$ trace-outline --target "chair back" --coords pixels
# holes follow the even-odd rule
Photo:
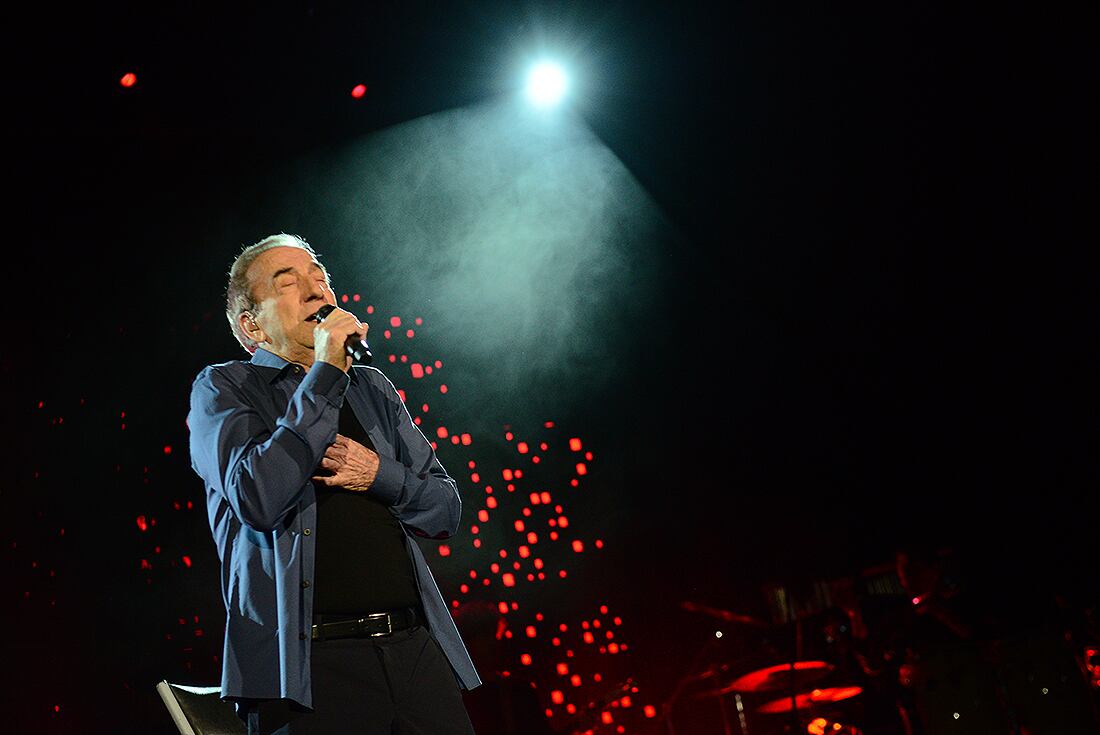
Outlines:
[[[236,714],[234,706],[221,700],[219,687],[196,687],[162,681],[155,686],[181,735],[247,735],[247,726]]]

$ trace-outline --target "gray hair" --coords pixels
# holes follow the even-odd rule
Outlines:
[[[253,262],[264,252],[276,247],[295,247],[308,251],[319,263],[319,257],[310,244],[297,235],[281,233],[269,236],[252,245],[244,247],[234,260],[229,270],[226,294],[226,315],[233,334],[241,345],[249,354],[253,354],[258,347],[258,343],[251,339],[240,326],[238,318],[243,312],[252,311],[257,307],[248,275],[248,271]],[[324,269],[327,282],[331,283],[327,269]]]

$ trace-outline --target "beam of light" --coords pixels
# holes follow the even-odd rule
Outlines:
[[[533,104],[539,107],[548,107],[558,103],[562,98],[567,90],[568,84],[564,70],[557,64],[550,62],[540,62],[534,66],[528,74],[526,90],[528,98]]]

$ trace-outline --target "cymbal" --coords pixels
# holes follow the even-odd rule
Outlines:
[[[686,610],[692,612],[700,612],[730,623],[736,623],[760,627],[767,627],[768,623],[747,615],[740,614],[690,601],[683,601],[680,606]]]
[[[698,697],[720,696],[735,691],[744,693],[782,691],[792,689],[791,663],[786,663],[758,669],[742,675],[718,688],[699,693]],[[824,678],[833,670],[832,666],[823,661],[795,661],[794,666],[794,677],[793,688],[797,690],[803,689]]]
[[[862,687],[856,686],[814,689],[810,692],[798,694],[794,697],[794,705],[799,709],[805,709],[824,704],[843,700],[859,695],[862,691]],[[792,708],[792,697],[786,697],[768,702],[756,708],[758,713],[775,713],[790,712]]]

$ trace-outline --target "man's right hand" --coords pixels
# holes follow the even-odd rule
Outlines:
[[[314,352],[315,360],[330,363],[347,373],[350,369],[354,359],[347,354],[345,346],[349,338],[364,340],[369,327],[361,322],[351,313],[337,307],[320,323],[314,327]]]

